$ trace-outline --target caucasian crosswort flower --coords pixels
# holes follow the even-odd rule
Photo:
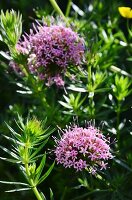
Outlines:
[[[56,139],[55,138],[56,144],[55,154],[56,158],[57,164],[61,164],[66,168],[73,168],[77,170],[78,171],[82,171],[83,169],[87,169],[90,173],[95,174],[98,169],[102,170],[107,168],[107,162],[108,160],[113,158],[113,157],[110,151],[110,147],[109,140],[107,140],[100,130],[93,126],[94,125],[89,125],[85,128],[79,127],[75,125],[64,130],[63,134],[60,140]]]
[[[58,86],[63,86],[64,84],[63,76],[67,70],[68,66],[74,66],[81,65],[84,60],[84,42],[83,38],[79,37],[79,35],[70,28],[65,27],[61,25],[57,25],[45,26],[37,25],[39,26],[33,28],[36,30],[30,30],[30,34],[28,35],[24,35],[23,38],[16,46],[18,53],[25,55],[27,58],[27,65],[29,72],[35,75],[41,79],[46,81],[48,85],[52,85],[50,84],[54,83]]]
[[[122,17],[127,18],[132,18],[132,8],[128,7],[119,7],[118,9],[120,14],[121,14]]]

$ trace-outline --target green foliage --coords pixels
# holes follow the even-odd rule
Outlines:
[[[21,188],[8,191],[8,192],[12,192],[26,190],[32,189],[32,186],[36,197],[39,196],[36,188],[38,184],[42,183],[49,175],[51,172],[53,168],[55,163],[53,161],[53,163],[46,172],[42,175],[46,160],[46,151],[44,154],[40,154],[40,152],[47,142],[51,133],[55,130],[51,130],[46,128],[47,129],[44,128],[46,124],[46,119],[43,123],[39,121],[35,118],[31,119],[28,118],[25,124],[24,123],[22,118],[18,115],[18,122],[16,122],[19,128],[18,132],[14,131],[7,123],[7,125],[12,134],[12,137],[5,136],[5,137],[8,141],[12,143],[13,141],[12,150],[8,150],[7,148],[0,146],[0,148],[8,154],[14,158],[10,159],[1,157],[1,159],[7,161],[15,163],[19,163],[19,167],[23,173],[28,182],[28,184],[19,182],[13,182],[1,181],[1,183],[7,184],[11,184],[15,185],[15,184],[27,186],[27,188]],[[38,167],[36,167],[36,163],[40,156],[41,157],[42,157],[41,161]]]
[[[124,76],[119,77],[119,75],[116,75],[115,78],[115,84],[111,87],[113,87],[113,91],[114,95],[118,101],[121,101],[125,98],[132,93],[132,90],[131,89],[129,90],[130,85],[131,87],[132,81],[127,77],[122,77]]]
[[[20,38],[22,31],[22,15],[20,15],[19,11],[18,13],[13,10],[9,11],[7,10],[5,14],[2,10],[0,16],[0,37],[2,41],[6,43],[10,50],[12,51]]]

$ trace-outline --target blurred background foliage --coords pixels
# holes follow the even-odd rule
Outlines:
[[[0,143],[9,146],[6,140],[3,139],[2,134],[9,134],[9,131],[5,125],[4,121],[8,122],[13,128],[17,127],[13,120],[17,117],[17,113],[26,118],[29,112],[31,116],[34,115],[41,119],[48,115],[48,123],[54,126],[57,124],[63,128],[68,122],[73,120],[73,116],[78,116],[81,123],[85,120],[96,119],[97,124],[105,120],[105,132],[109,132],[113,139],[117,138],[117,147],[114,147],[115,155],[115,160],[111,163],[111,167],[107,172],[96,178],[84,173],[79,173],[56,166],[49,178],[45,183],[40,185],[40,187],[48,197],[49,193],[48,188],[52,188],[56,200],[109,200],[132,200],[132,155],[131,151],[132,147],[131,122],[131,95],[132,61],[132,40],[128,32],[126,19],[120,16],[118,10],[118,6],[132,6],[132,1],[117,1],[113,0],[109,1],[101,0],[74,0],[72,6],[71,11],[69,16],[71,21],[81,35],[85,38],[86,44],[86,58],[88,62],[88,66],[92,66],[92,74],[91,81],[86,78],[87,71],[79,72],[77,79],[81,82],[74,82],[74,88],[71,84],[65,96],[62,90],[56,90],[52,87],[45,91],[47,96],[47,100],[51,106],[48,112],[43,111],[43,107],[39,101],[35,94],[29,95],[24,95],[20,92],[20,85],[16,83],[16,76],[8,67],[9,62],[0,53],[0,139]],[[22,13],[23,19],[23,32],[28,31],[35,19],[39,20],[43,17],[49,15],[57,16],[48,0],[0,0],[0,7],[4,12],[8,9],[13,9]],[[24,179],[16,166],[0,161],[0,179],[5,180],[18,181]],[[11,188],[10,186],[0,185],[0,199],[5,200],[24,199],[31,200],[36,199],[31,192],[25,192],[10,194],[3,192]],[[68,0],[57,0],[58,4],[65,13]],[[8,51],[7,46],[0,41],[0,51]],[[53,148],[54,143],[51,138],[48,148]],[[91,95],[94,87],[95,95],[92,99],[89,95]],[[50,155],[49,166],[55,155]],[[17,78],[18,83],[21,82],[21,78]],[[4,153],[0,151],[2,157]],[[129,21],[131,26],[132,20]]]

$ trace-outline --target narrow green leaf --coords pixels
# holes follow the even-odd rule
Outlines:
[[[71,111],[63,111],[64,114],[68,115],[75,116],[75,112],[74,114],[72,109]]]
[[[50,187],[50,200],[54,200],[54,197],[52,189]]]
[[[130,58],[126,58],[126,60],[131,61],[132,61],[132,57],[128,57]]]
[[[46,197],[45,196],[41,191],[40,194],[43,200],[46,200]]]
[[[86,92],[88,91],[84,88],[76,87],[73,85],[70,86],[66,88],[73,91],[82,92]]]
[[[36,162],[37,159],[44,156],[42,155],[44,154],[39,154],[41,155],[38,155],[32,158],[32,160],[31,158],[29,162],[31,163]]]
[[[81,93],[78,93],[78,94],[75,99],[74,103],[75,105],[73,106],[77,107],[78,105],[79,99],[80,101]]]
[[[27,176],[27,175],[25,171],[25,167],[23,165],[19,165],[19,167],[23,175],[27,181],[28,183],[29,179]]]
[[[80,9],[77,5],[72,2],[71,1],[71,5],[73,9],[78,15],[83,16],[84,16],[85,12]]]
[[[55,162],[53,162],[53,163],[47,171],[39,180],[38,184],[40,184],[42,182],[48,177],[52,170],[55,164]]]
[[[73,109],[71,108],[73,107],[68,104],[62,101],[57,101],[64,107],[69,109]]]
[[[45,165],[46,159],[46,153],[45,153],[40,163],[40,164],[36,170],[36,175],[35,180],[37,183],[42,173],[43,169]]]
[[[35,155],[36,157],[36,155],[45,145],[48,141],[49,138],[48,138],[41,144],[43,145],[41,145],[37,148],[36,149],[32,155],[30,157],[31,160]]]
[[[110,70],[118,73],[122,73],[121,74],[132,78],[132,75],[121,69],[117,67],[112,65],[110,68]],[[130,58],[131,59],[132,61],[132,58]],[[127,59],[128,61],[128,58]]]
[[[24,95],[27,94],[32,94],[34,92],[30,91],[18,90],[16,90],[17,93],[24,94]]]
[[[19,134],[17,133],[5,122],[8,128],[11,132],[11,134],[12,132],[14,136],[19,139],[21,138]]]
[[[122,166],[123,167],[127,169],[127,170],[132,172],[132,168],[131,168],[122,161],[118,159],[114,158],[113,158],[115,162]]]
[[[45,118],[42,122],[43,127],[45,127],[47,121],[47,117],[45,117]]]
[[[104,92],[111,90],[111,88],[100,88],[102,89],[98,89],[94,90],[95,93]]]
[[[3,51],[0,51],[0,55],[2,55],[5,59],[10,60],[12,59],[8,54]]]
[[[4,137],[8,140],[14,142],[15,144],[22,145],[23,147],[24,144],[18,141],[17,140],[5,135],[2,136]]]
[[[29,186],[27,183],[17,182],[4,181],[0,181],[0,183],[7,184],[18,185],[22,185]]]
[[[6,148],[0,145],[0,148],[7,153],[13,157],[19,160],[19,156],[14,153]]]
[[[40,140],[44,140],[48,138],[53,132],[55,129],[49,130],[49,129],[48,127],[45,131],[45,132],[49,131],[48,132],[47,134],[42,134],[44,135],[39,136]]]
[[[31,188],[21,188],[19,189],[15,189],[6,191],[4,191],[9,193],[22,191],[31,190]]]
[[[70,100],[67,96],[63,95],[63,96],[67,103],[69,103]]]
[[[18,114],[18,119],[22,128],[25,129],[25,125],[24,125],[22,117]]]
[[[18,82],[15,84],[19,87],[28,91],[30,91],[30,88],[26,86],[19,82]],[[17,123],[16,119],[15,122]]]
[[[22,162],[14,159],[9,159],[4,157],[0,157],[0,159],[8,162],[15,163],[20,163]]]
[[[86,95],[80,102],[78,105],[79,108],[83,103],[87,97]]]
[[[22,128],[16,120],[15,121],[15,122],[20,130],[23,132],[23,129]]]

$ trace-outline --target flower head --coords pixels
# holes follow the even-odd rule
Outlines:
[[[57,146],[55,150],[55,153],[57,164],[61,164],[65,167],[73,168],[77,170],[77,171],[81,171],[86,168],[92,173],[96,173],[97,169],[106,169],[108,163],[107,162],[108,159],[112,159],[113,157],[110,151],[109,141],[107,140],[100,130],[95,127],[89,124],[87,128],[85,128],[79,127],[75,125],[65,130],[60,140],[56,140]]]
[[[61,25],[59,25],[43,26],[39,25],[36,29],[35,27],[35,34],[33,30],[30,31],[30,34],[23,37],[23,41],[19,41],[19,42],[16,47],[17,51],[22,54],[26,56],[27,56],[27,63],[29,70],[32,74],[37,75],[40,79],[45,80],[46,80],[48,85],[50,85],[54,83],[59,86],[64,85],[63,76],[69,66],[76,66],[82,64],[82,63],[84,59],[84,40],[76,33],[70,28],[65,27]]]
[[[118,9],[120,14],[121,14],[122,17],[127,18],[132,18],[132,9],[129,7],[119,7]]]

